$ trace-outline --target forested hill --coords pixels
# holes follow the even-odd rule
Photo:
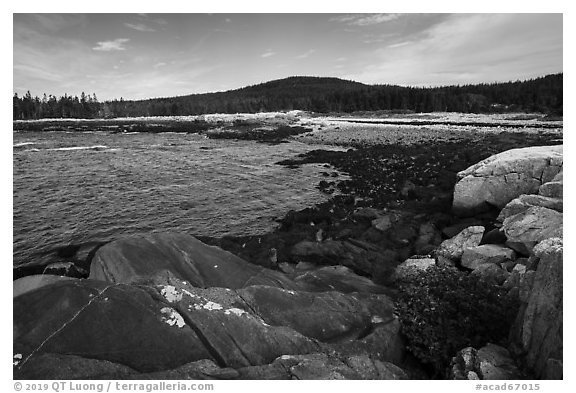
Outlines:
[[[40,99],[29,94],[23,97],[14,96],[14,119],[28,119],[46,117],[103,117],[193,115],[211,113],[247,113],[265,111],[291,110],[295,109],[318,112],[346,112],[384,110],[425,112],[442,111],[487,113],[492,112],[538,112],[561,115],[563,111],[563,74],[559,73],[527,81],[427,88],[406,87],[391,85],[370,85],[334,78],[312,77],[292,77],[268,82],[231,91],[135,101],[115,100],[102,103],[97,101],[95,95],[82,98],[67,96],[57,99],[52,97]]]

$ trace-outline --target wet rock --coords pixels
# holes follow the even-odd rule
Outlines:
[[[463,253],[461,260],[462,267],[463,266],[470,269],[475,269],[484,264],[499,264],[508,260],[513,260],[515,257],[515,252],[511,249],[501,245],[489,244],[485,244],[474,247],[466,248]]]
[[[259,284],[292,287],[293,283],[282,273],[250,264],[238,257],[217,247],[207,245],[187,234],[169,233],[154,233],[124,238],[109,243],[99,249],[93,259],[90,270],[90,279],[121,283],[131,283],[156,277],[168,271],[172,275],[190,283],[196,287],[216,287],[239,288],[246,286]]]
[[[353,217],[357,219],[364,219],[372,221],[373,220],[381,217],[386,213],[382,210],[381,210],[369,207],[365,207],[363,208],[358,209],[353,213]]]
[[[534,254],[540,259],[537,270],[533,274],[532,286],[527,282],[528,291],[522,287],[520,298],[523,303],[513,326],[510,337],[512,344],[511,349],[514,354],[520,358],[522,365],[534,374],[536,378],[547,379],[558,378],[562,376],[563,343],[563,243],[561,238],[552,238],[544,241],[534,248]],[[532,272],[524,273],[524,279]]]
[[[87,272],[82,269],[78,267],[72,262],[56,262],[46,266],[43,273],[44,274],[62,276],[77,278],[84,278],[87,276]]]
[[[441,243],[437,250],[435,251],[435,255],[449,260],[454,263],[462,257],[465,249],[478,246],[480,244],[484,231],[484,227],[480,226],[472,226],[463,230],[456,236]]]
[[[513,199],[523,194],[536,194],[541,185],[552,180],[562,168],[563,159],[562,154],[562,145],[556,146],[544,146],[513,149],[494,155],[458,173],[459,180],[454,190],[453,210],[459,214],[468,215],[487,210],[492,206],[501,209]]]
[[[394,226],[394,224],[398,222],[400,218],[397,214],[389,213],[381,217],[375,219],[371,221],[371,225],[376,229],[382,232],[385,232]]]
[[[397,263],[389,259],[385,253],[373,245],[353,239],[343,241],[327,240],[321,243],[308,241],[303,241],[296,244],[291,251],[292,257],[297,260],[303,260],[325,265],[341,265],[346,266],[357,272],[373,275],[377,272],[382,273],[384,268],[391,273]]]
[[[449,379],[464,380],[500,380],[523,379],[522,373],[520,372],[507,349],[490,343],[479,350],[469,347],[459,351],[452,361],[449,374]]]
[[[539,242],[546,239],[554,237],[562,237],[563,233],[563,218],[562,213],[542,207],[531,207],[521,213],[506,218],[503,223],[503,230],[507,237],[509,246],[524,254],[531,251],[534,246]]]

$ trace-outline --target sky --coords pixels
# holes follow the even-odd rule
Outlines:
[[[414,14],[223,14],[17,14],[13,16],[13,91],[21,95],[29,90],[34,96],[93,93],[102,101],[115,98],[140,99],[229,90],[295,75],[337,77],[369,84],[395,84],[407,86],[431,86],[521,80],[563,72],[563,14]]]

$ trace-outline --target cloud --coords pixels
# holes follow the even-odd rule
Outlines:
[[[93,47],[92,49],[96,51],[121,51],[125,50],[124,44],[130,41],[129,39],[125,38],[119,38],[114,40],[97,42],[97,46]]]
[[[167,65],[168,64],[164,62],[160,62],[156,64],[152,67],[157,68],[162,67]]]
[[[124,23],[125,26],[138,31],[143,32],[155,32],[156,30],[142,23],[133,24],[131,23]]]
[[[380,14],[365,14],[343,15],[332,18],[331,20],[344,23],[355,26],[369,26],[383,23],[395,20],[399,18],[402,14],[392,13],[382,13]]]
[[[401,42],[389,45],[387,47],[392,49],[393,48],[397,48],[408,45],[412,43],[411,41],[403,41],[405,42]]]
[[[297,59],[303,59],[308,57],[317,51],[315,49],[311,49],[306,52],[295,57]]]
[[[364,66],[360,72],[345,76],[350,79],[359,80],[366,83],[385,83],[422,86],[503,81],[529,78],[562,71],[562,25],[560,17],[550,14],[456,14],[448,17],[407,40],[403,40],[377,49],[363,59]]]
[[[275,55],[276,53],[277,52],[268,51],[259,56],[263,58],[267,58]]]

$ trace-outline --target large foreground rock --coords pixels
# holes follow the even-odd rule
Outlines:
[[[76,356],[119,363],[140,372],[148,372],[168,369],[194,360],[214,358],[191,327],[186,325],[180,326],[165,305],[157,301],[145,290],[135,287],[90,280],[63,281],[35,290],[14,298],[13,334],[14,342],[14,354],[22,357],[18,369],[25,367],[30,359],[41,353],[50,353]]]
[[[563,145],[551,146],[529,147],[510,150],[490,157],[458,173],[459,180],[454,189],[453,209],[457,214],[470,215],[495,207],[501,209],[513,199],[523,194],[536,194],[541,186],[545,183],[552,181],[562,168],[563,162]]]
[[[92,280],[62,281],[29,292],[14,298],[14,344],[15,376],[35,378],[50,377],[86,377],[109,374],[118,375],[166,372],[200,360],[209,360],[221,367],[235,369],[269,364],[282,355],[298,355],[339,352],[347,356],[364,355],[386,362],[400,363],[404,356],[404,346],[400,334],[400,326],[391,300],[386,295],[330,292],[313,293],[259,285],[236,290],[225,288],[197,288],[168,274],[164,284],[116,284]],[[58,374],[58,367],[49,365],[52,361],[71,370],[69,374]],[[189,367],[169,374],[176,377],[193,369]],[[88,368],[85,374],[81,372],[82,364]]]
[[[523,303],[511,332],[512,351],[520,359],[523,366],[533,373],[536,378],[547,379],[562,379],[563,368],[563,242],[558,237],[542,241],[534,250],[534,255],[540,259],[533,280],[525,280],[524,288],[520,288],[521,298]]]
[[[162,276],[167,272],[171,275],[188,282],[195,287],[215,287],[240,288],[251,285],[271,285],[291,288],[294,284],[281,273],[268,269],[253,265],[234,255],[217,247],[207,245],[189,235],[170,232],[166,233],[154,233],[124,238],[114,241],[103,246],[96,252],[91,265],[89,278],[117,283],[132,283]]]

